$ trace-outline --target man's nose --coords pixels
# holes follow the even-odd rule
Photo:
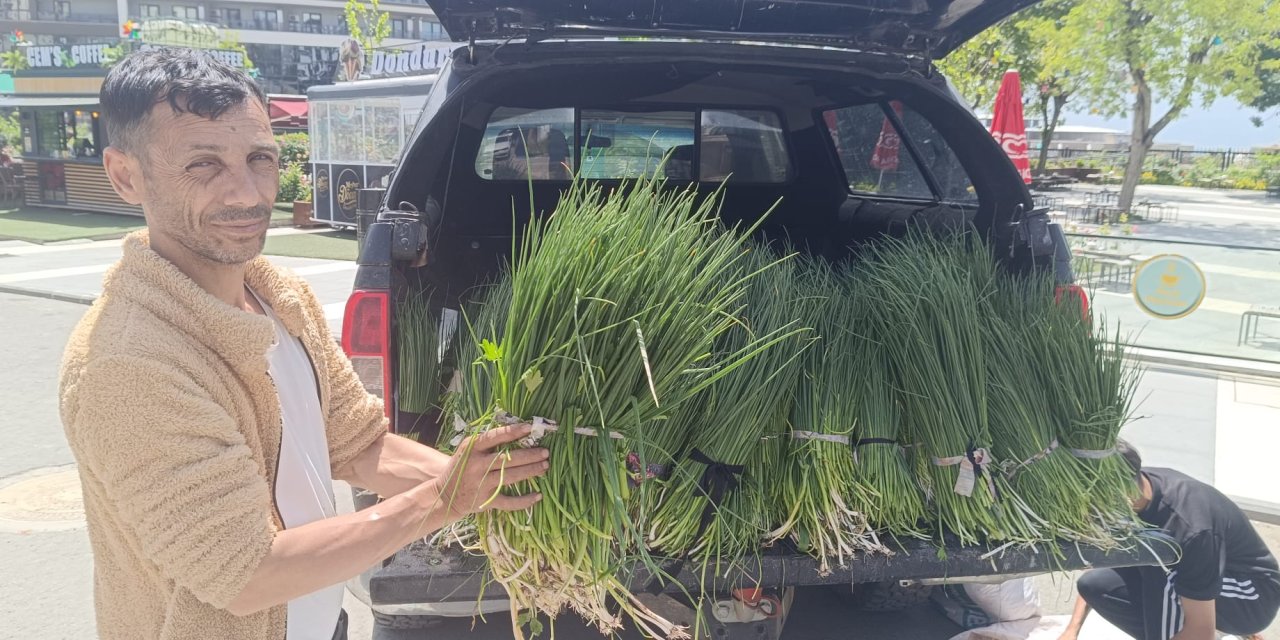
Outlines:
[[[259,190],[259,178],[249,166],[245,165],[228,172],[226,188],[224,199],[224,204],[228,206],[248,208],[260,204],[262,196]]]

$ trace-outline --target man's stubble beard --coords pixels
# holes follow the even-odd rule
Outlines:
[[[212,241],[205,241],[200,236],[200,232],[184,223],[183,234],[175,239],[193,254],[209,262],[226,266],[236,266],[244,264],[260,256],[265,246],[265,229],[254,245],[239,245],[225,249]],[[263,205],[244,209],[226,209],[209,218],[208,223],[231,222],[253,220],[269,220],[271,211],[269,207]],[[184,221],[192,218],[183,216]]]

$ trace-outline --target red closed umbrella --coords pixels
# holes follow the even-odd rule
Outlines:
[[[1015,69],[1005,73],[994,105],[991,134],[1009,156],[1025,183],[1031,183],[1031,177],[1027,138],[1022,103],[1022,94],[1019,74]]]
[[[871,167],[882,171],[897,171],[899,164],[899,153],[901,142],[899,135],[889,118],[885,117],[879,137],[870,162]],[[902,103],[892,100],[891,106],[900,120],[902,116]]]

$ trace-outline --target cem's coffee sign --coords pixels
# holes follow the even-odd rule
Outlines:
[[[375,50],[369,53],[365,72],[368,77],[375,78],[392,76],[420,74],[441,68],[456,45],[445,45],[420,43],[401,47]]]
[[[86,44],[66,46],[50,45],[25,47],[28,67],[34,69],[73,68],[84,66],[101,66],[104,61],[109,44]],[[242,68],[246,66],[245,55],[238,51],[228,50],[205,50],[211,55],[234,67]],[[138,48],[143,51],[156,48],[156,45],[144,44]]]
[[[244,68],[246,65],[245,56],[241,52],[232,50],[208,49],[204,49],[203,51],[229,65],[238,68]],[[161,48],[165,45],[160,45],[144,44],[139,47],[139,50],[146,51],[152,49]]]
[[[82,66],[100,66],[104,60],[105,52],[109,45],[103,44],[86,44],[82,45],[60,46],[56,45],[36,46],[25,47],[28,67],[33,69],[48,68],[72,68]]]

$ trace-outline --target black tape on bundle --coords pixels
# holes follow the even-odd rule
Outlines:
[[[862,438],[857,441],[854,446],[857,447],[861,447],[866,445],[877,444],[897,445],[898,444],[896,440],[887,438]]]
[[[715,512],[729,492],[738,488],[740,484],[739,476],[745,471],[745,465],[732,465],[714,460],[696,448],[689,452],[688,459],[706,466],[697,487],[709,499],[701,514],[697,531],[694,537],[695,541],[702,537],[714,519]],[[662,572],[676,578],[689,559],[690,550],[686,549],[678,559],[663,567]],[[654,576],[646,588],[651,595],[659,595],[663,590],[661,576]]]
[[[859,464],[859,458],[858,449],[864,446],[876,444],[900,446],[896,440],[888,438],[871,437],[857,440],[853,445],[853,460],[855,464]]]

